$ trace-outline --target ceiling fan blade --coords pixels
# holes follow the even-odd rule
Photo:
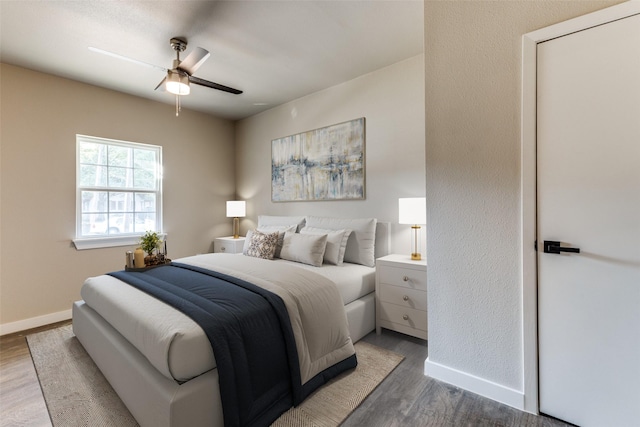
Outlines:
[[[198,47],[190,53],[185,59],[180,62],[178,68],[184,70],[190,75],[194,73],[210,55],[208,51],[202,48]]]
[[[166,91],[166,85],[164,84],[166,81],[167,77],[165,76],[162,80],[154,89],[154,90],[158,90],[160,87],[160,91],[162,92]]]
[[[194,76],[189,76],[189,81],[192,83],[211,88],[223,91],[234,94],[242,94],[243,91],[226,86],[205,80]]]
[[[141,65],[161,71],[166,72],[167,70],[166,68],[138,60],[134,59],[118,54],[108,51],[93,47],[87,47],[90,51],[102,54]]]

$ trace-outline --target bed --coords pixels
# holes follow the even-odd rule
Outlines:
[[[225,426],[219,384],[220,379],[211,345],[200,326],[184,314],[111,275],[88,278],[81,290],[83,300],[73,303],[73,325],[74,333],[135,418],[143,426]],[[243,254],[204,254],[173,260],[176,264],[196,269],[214,269],[224,274],[269,288],[278,288],[287,282],[331,282],[329,295],[336,295],[344,312],[329,317],[339,319],[341,314],[346,320],[343,333],[338,319],[325,333],[341,343],[337,354],[345,354],[353,343],[375,329],[375,267],[371,260],[389,253],[389,224],[370,219],[346,219],[315,217],[284,217],[260,216],[257,229],[251,231],[257,235],[277,232],[280,237],[276,251],[278,257],[268,261],[247,255],[247,245]],[[334,234],[333,245],[328,242],[319,267],[316,253],[311,261],[300,249],[300,243],[324,234],[329,241]],[[317,378],[324,367],[306,364],[302,379]],[[341,263],[329,264],[328,260],[335,256],[335,251],[344,257]],[[248,234],[247,242],[255,242],[256,238]],[[329,326],[320,324],[315,334]],[[339,233],[348,229],[347,238]]]

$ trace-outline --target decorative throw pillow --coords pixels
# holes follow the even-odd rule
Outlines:
[[[318,267],[322,265],[327,239],[327,235],[317,235],[286,232],[284,238],[281,254],[281,258],[284,259],[311,265]]]
[[[306,226],[334,230],[348,229],[352,230],[347,242],[347,245],[344,256],[344,262],[359,264],[371,267],[375,267],[375,248],[376,226],[377,220],[374,218],[366,218],[348,219],[325,217],[306,216]]]
[[[278,241],[278,232],[270,233],[263,233],[254,229],[247,237],[249,240],[249,245],[243,252],[244,255],[249,256],[266,259],[273,259]]]
[[[274,258],[280,258],[280,253],[282,248],[284,236],[287,231],[295,233],[297,229],[297,225],[295,224],[290,226],[284,225],[274,225],[258,226],[257,230],[263,233],[269,233],[278,232],[278,241],[274,255]]]
[[[302,234],[327,235],[327,241],[324,256],[324,262],[328,264],[338,265],[342,266],[347,243],[351,230],[334,230],[311,227],[306,226],[299,232]]]

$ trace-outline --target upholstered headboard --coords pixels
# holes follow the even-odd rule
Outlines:
[[[332,229],[351,228],[353,224],[357,227],[364,226],[366,231],[367,224],[373,221],[373,218],[363,218],[357,219],[326,217],[304,216],[283,216],[261,215],[258,218],[258,228],[270,227],[272,229],[280,227],[288,227],[295,226],[298,233],[306,224],[316,228]],[[359,259],[359,253],[355,251],[356,259],[347,261],[365,265],[373,266],[373,262],[375,258],[384,256],[390,254],[390,222],[376,221],[375,244],[373,256],[370,260],[371,252],[366,253],[365,259]],[[348,254],[345,254],[345,260],[346,262]],[[346,251],[349,252],[349,246]]]
[[[390,252],[390,223],[378,221],[376,226],[375,249],[375,258],[377,258],[388,255]]]

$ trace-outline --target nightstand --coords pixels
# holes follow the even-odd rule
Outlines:
[[[231,236],[229,237],[222,237],[214,239],[214,253],[242,253],[245,240],[245,237],[240,237],[235,239]]]
[[[414,261],[410,259],[410,255],[391,254],[387,256],[376,259],[376,333],[380,334],[381,328],[385,328],[423,339],[427,339],[427,270],[426,260]]]

